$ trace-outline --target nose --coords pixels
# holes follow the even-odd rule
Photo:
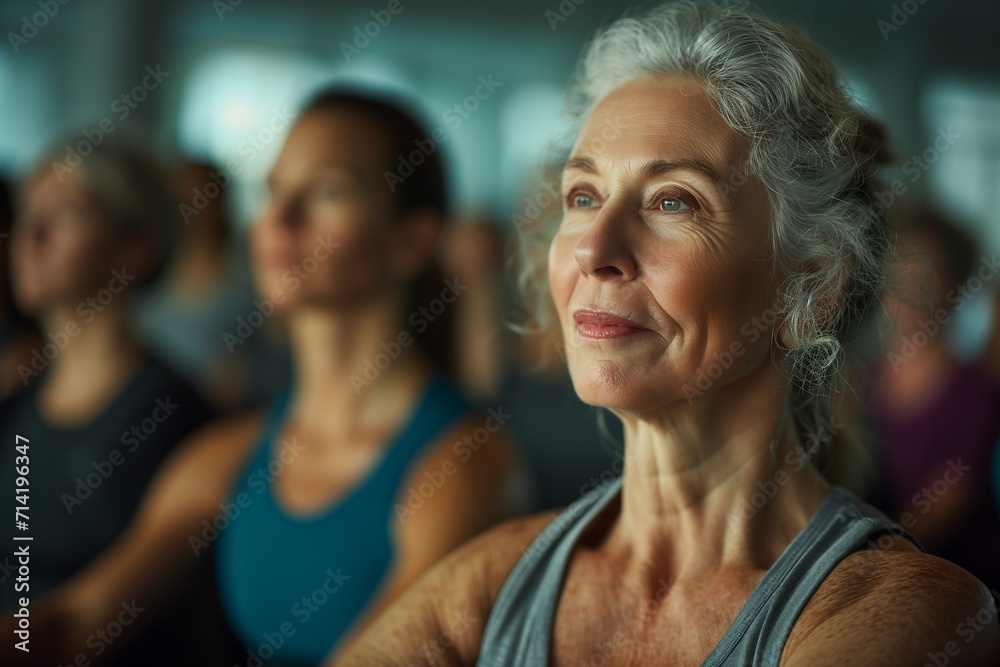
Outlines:
[[[637,274],[637,268],[629,237],[628,220],[624,213],[608,202],[597,215],[590,227],[577,243],[575,254],[576,261],[583,272],[594,277],[606,279],[618,278],[625,281],[634,279]]]

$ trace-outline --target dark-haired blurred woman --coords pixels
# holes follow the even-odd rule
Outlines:
[[[427,568],[455,546],[514,511],[510,500],[520,478],[518,462],[500,431],[508,416],[500,409],[481,414],[470,409],[442,373],[445,338],[439,326],[450,301],[460,297],[461,286],[434,277],[432,269],[446,202],[441,165],[434,156],[403,181],[389,184],[384,174],[426,133],[394,104],[355,94],[330,92],[314,100],[299,117],[267,179],[271,202],[252,228],[251,243],[259,297],[287,316],[295,370],[294,385],[263,415],[245,415],[214,423],[192,438],[170,462],[146,499],[130,532],[89,570],[32,613],[35,636],[42,637],[40,619],[73,628],[51,637],[56,659],[75,656],[93,627],[114,617],[123,598],[153,600],[176,584],[183,568],[216,541],[221,591],[228,619],[250,654],[283,664],[315,664],[341,645]]]

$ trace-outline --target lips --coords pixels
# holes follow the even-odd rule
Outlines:
[[[607,312],[581,309],[574,312],[574,319],[577,324],[577,330],[581,337],[596,340],[605,340],[622,338],[649,331],[647,328],[631,320],[617,316]]]

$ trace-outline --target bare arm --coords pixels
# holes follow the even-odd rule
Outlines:
[[[341,667],[417,665],[458,666],[473,665],[478,657],[480,644],[490,612],[501,587],[524,549],[554,516],[552,512],[508,522],[476,538],[438,563],[370,624],[363,633],[329,664]]]
[[[76,664],[81,655],[92,661],[114,649],[116,644],[100,642],[100,634],[117,621],[123,625],[143,624],[142,611],[162,601],[204,550],[197,541],[203,534],[202,521],[209,520],[217,513],[256,427],[256,417],[244,417],[217,421],[196,432],[164,464],[153,480],[134,519],[120,538],[73,578],[54,592],[30,606],[31,629],[30,654],[13,648],[13,641],[4,641],[0,649],[0,664]],[[6,613],[0,623],[0,636],[13,637],[12,617]]]
[[[790,637],[781,663],[783,667],[831,667],[835,666],[904,667],[934,664],[956,667],[990,667],[1000,664],[1000,639],[995,602],[980,581],[960,568],[944,560],[921,553],[867,552],[856,561],[870,570],[859,578],[866,583],[862,590],[829,600],[818,607],[811,602],[800,620],[809,626],[805,629],[796,628],[797,641]]]
[[[485,423],[479,416],[470,418],[447,432],[433,445],[428,454],[414,466],[398,493],[391,519],[393,540],[397,555],[390,577],[375,599],[336,650],[343,648],[422,575],[454,549],[488,528],[514,515],[508,497],[524,471],[515,451],[499,430],[474,451],[462,443]]]

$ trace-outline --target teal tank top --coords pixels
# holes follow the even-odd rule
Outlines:
[[[227,619],[246,648],[269,667],[319,664],[366,607],[389,572],[395,554],[390,530],[395,520],[393,508],[411,463],[450,425],[469,411],[470,407],[446,379],[436,375],[425,389],[409,419],[366,478],[328,508],[307,516],[289,515],[275,501],[271,484],[282,468],[277,439],[284,423],[290,390],[283,392],[273,405],[263,425],[260,442],[230,501],[232,520],[220,532],[217,554],[219,587]]]
[[[835,485],[815,513],[761,580],[721,640],[703,663],[701,667],[777,667],[786,641],[797,618],[818,587],[840,561],[886,534],[903,535],[924,551],[916,539],[877,510],[858,500],[847,490]],[[551,522],[526,550],[505,581],[488,619],[480,649],[477,667],[546,667],[548,660],[555,612],[570,554],[580,535],[590,523],[620,492],[622,481],[618,480],[583,496]]]

